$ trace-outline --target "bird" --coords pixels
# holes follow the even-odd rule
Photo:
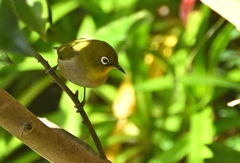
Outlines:
[[[51,71],[55,71],[58,65],[60,71],[64,78],[75,84],[84,88],[84,95],[83,100],[77,107],[79,112],[83,108],[85,104],[85,100],[86,88],[95,88],[100,86],[105,83],[109,75],[109,72],[113,69],[119,70],[125,74],[125,71],[119,66],[118,61],[118,56],[116,52],[107,42],[94,39],[86,38],[80,38],[62,45],[59,47],[53,47],[57,50],[58,58],[58,62],[57,66],[53,67]]]

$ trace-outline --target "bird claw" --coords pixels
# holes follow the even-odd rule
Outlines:
[[[77,108],[77,112],[81,112],[82,111],[85,104],[85,100],[83,101],[79,104],[78,104],[74,107]]]
[[[57,68],[57,66],[55,66],[45,71],[46,74],[50,75],[54,73]]]

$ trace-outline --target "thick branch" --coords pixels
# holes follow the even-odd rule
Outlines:
[[[84,123],[88,129],[91,136],[95,144],[99,154],[100,158],[105,159],[107,159],[100,141],[89,119],[83,108],[79,113],[80,113],[84,122]],[[51,75],[55,82],[67,93],[77,107],[80,103],[80,102],[78,98],[78,95],[73,93],[60,79],[56,74],[57,73],[52,73]],[[39,62],[44,66],[46,70],[49,70],[51,68],[47,61],[39,54],[36,51],[34,55],[33,55],[38,61]]]
[[[107,160],[103,160],[93,154],[92,149],[89,151],[85,150],[89,148],[89,146],[82,142],[71,134],[56,126],[51,124],[51,128],[42,123],[37,117],[24,107],[10,95],[2,89],[0,87],[0,126],[19,139],[25,144],[42,156],[48,160],[52,162],[72,162],[70,163],[79,162],[92,162],[107,163]]]

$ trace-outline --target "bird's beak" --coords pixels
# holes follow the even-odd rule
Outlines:
[[[113,65],[113,67],[119,70],[125,74],[126,74],[124,70],[118,65]]]

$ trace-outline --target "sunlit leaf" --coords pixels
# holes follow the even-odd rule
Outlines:
[[[57,1],[57,3],[55,3],[55,4],[51,6],[52,14],[53,15],[54,15],[52,19],[53,23],[55,23],[67,14],[80,6],[80,2],[78,1]]]
[[[191,127],[190,134],[190,149],[191,151],[188,157],[188,161],[191,162],[202,162],[204,159],[213,157],[213,153],[211,151],[206,145],[212,143],[214,134],[215,134],[215,129],[213,123],[213,112],[211,107],[206,107],[205,109],[200,112],[197,112],[192,115],[190,121],[190,129]]]
[[[99,0],[99,5],[104,12],[106,13],[110,13],[117,10],[118,12],[118,10],[122,11],[126,11],[123,9],[126,9],[133,10],[134,6],[137,1],[137,0],[120,1],[106,0],[101,0],[100,2]]]
[[[135,29],[139,27],[144,24],[146,24],[152,21],[152,18],[150,13],[145,10],[143,10],[136,13],[134,13],[126,17],[118,19],[104,26],[95,32],[94,37],[95,38],[108,42],[114,47],[116,47],[117,44],[119,44],[119,42],[126,41],[127,38],[129,33]],[[121,24],[122,25],[121,28],[119,28]]]
[[[93,125],[101,123],[108,121],[112,121],[116,120],[115,117],[110,114],[108,114],[100,112],[95,112],[90,115],[88,116],[93,120],[91,121]]]
[[[93,19],[90,15],[86,15],[83,20],[79,29],[77,36],[77,38],[91,38],[93,35],[96,29],[96,27],[95,23]]]

